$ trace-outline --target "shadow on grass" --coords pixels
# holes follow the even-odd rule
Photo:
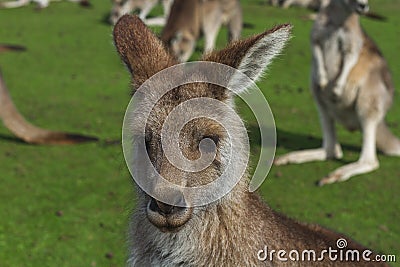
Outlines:
[[[293,150],[297,150],[317,148],[321,147],[322,143],[322,138],[304,134],[295,133],[279,129],[277,129],[277,147],[283,148],[291,151]],[[361,148],[362,147],[344,143],[341,144],[343,150],[352,151],[358,153],[361,151]]]
[[[322,143],[322,138],[306,134],[292,132],[280,129],[277,129],[277,148],[282,148],[289,151],[289,152],[294,151],[309,149],[313,149],[321,147]],[[255,145],[260,147],[261,141],[260,132],[257,124],[251,123],[247,125],[250,143]],[[356,153],[360,153],[362,147],[350,144],[343,143],[341,144],[343,151],[351,151]],[[351,163],[346,160],[341,159],[337,162],[347,163]]]
[[[300,150],[320,148],[322,144],[322,138],[309,135],[301,134],[290,132],[283,130],[277,129],[277,147],[286,149],[290,151],[295,151]],[[362,147],[343,143],[341,143],[342,151],[351,151],[356,153],[360,153]],[[333,160],[344,164],[348,164],[354,162],[347,160],[343,159],[335,159]]]
[[[12,136],[11,136],[0,134],[0,140],[4,140],[4,141],[13,143],[22,144],[27,144],[27,143],[16,137]]]
[[[104,16],[103,14],[99,21],[101,23],[109,26],[113,26],[110,22],[109,17],[110,19],[110,12],[106,12],[108,13],[104,13]]]
[[[33,143],[26,142],[18,137],[5,135],[4,134],[0,134],[0,141],[3,140],[10,143],[21,144],[22,144],[30,146],[47,145],[77,145],[87,143],[97,143],[101,142],[107,145],[115,145],[116,141],[112,140],[112,141],[107,140],[103,141],[100,140],[96,137],[90,136],[86,136],[77,134],[59,133],[55,132],[55,134],[51,140],[50,138],[47,142],[43,143],[39,143],[31,142]],[[57,135],[58,133],[59,135],[58,137]]]

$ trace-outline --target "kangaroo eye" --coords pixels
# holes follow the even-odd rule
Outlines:
[[[218,145],[219,139],[220,138],[216,135],[206,135],[204,136],[203,136],[199,143],[199,147],[200,151],[207,153],[215,153]]]
[[[215,145],[218,145],[220,139],[218,135],[207,135],[203,136],[202,140],[207,139],[207,138],[213,140],[213,143],[214,141]]]

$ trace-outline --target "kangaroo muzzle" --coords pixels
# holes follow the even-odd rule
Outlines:
[[[368,12],[369,10],[369,6],[367,2],[357,2],[357,4],[356,9],[357,13],[362,14],[364,14]]]
[[[172,232],[176,231],[190,220],[193,212],[193,208],[183,207],[176,206],[164,203],[153,198],[150,198],[147,207],[146,211],[147,217],[152,224],[164,232]],[[181,204],[182,199],[178,200]]]

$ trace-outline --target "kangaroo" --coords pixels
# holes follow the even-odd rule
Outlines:
[[[23,140],[24,142],[34,144],[73,144],[92,141],[97,141],[96,137],[83,136],[83,135],[52,131],[40,128],[31,124],[24,119],[15,106],[11,98],[0,71],[0,117],[6,127],[19,138]],[[25,47],[10,45],[0,45],[0,52],[9,51],[24,51]]]
[[[284,8],[288,8],[292,6],[298,6],[310,9],[310,10],[317,11],[321,8],[322,2],[324,0],[271,0],[270,3],[274,6],[279,6]],[[363,13],[363,16],[370,19],[381,21],[386,21],[387,19],[386,17],[376,13],[368,11],[369,12]],[[317,16],[317,14],[313,13],[306,17],[310,19],[311,20],[316,20]]]
[[[175,0],[171,8],[170,15],[160,37],[170,49],[180,62],[184,62],[189,59],[193,52],[197,41],[203,33],[205,40],[205,52],[209,52],[214,48],[217,35],[222,24],[227,24],[229,32],[228,41],[239,40],[242,28],[242,12],[240,4],[238,0]]]
[[[16,8],[28,5],[30,2],[34,2],[36,3],[38,8],[42,9],[43,8],[47,8],[50,3],[50,1],[62,1],[60,0],[13,0],[15,1],[1,2],[0,4],[0,8]],[[69,0],[67,1],[79,3],[80,5],[84,7],[88,7],[91,6],[89,0]]]
[[[353,176],[373,171],[380,167],[376,154],[376,145],[384,154],[400,156],[400,141],[390,131],[385,122],[385,116],[392,103],[394,88],[388,66],[377,46],[361,27],[358,15],[368,11],[368,0],[333,0],[324,2],[312,29],[311,38],[313,56],[311,80],[311,89],[318,108],[323,135],[323,141],[322,148],[292,152],[275,159],[275,164],[280,165],[342,158],[342,151],[336,137],[335,128],[335,122],[341,123],[350,131],[361,130],[363,135],[361,155],[357,162],[348,164],[339,168],[320,180],[319,184],[323,185],[346,180]]]
[[[248,192],[249,176],[246,172],[230,193],[220,199],[207,205],[198,207],[180,207],[163,203],[153,198],[138,187],[138,202],[131,223],[129,266],[302,266],[301,262],[272,260],[263,262],[262,249],[266,246],[272,250],[313,249],[319,252],[330,247],[335,248],[336,241],[341,235],[316,225],[308,225],[296,222],[273,211],[257,194]],[[199,157],[199,142],[206,138],[211,138],[217,149],[215,161],[206,168],[198,172],[186,172],[170,164],[164,153],[161,143],[161,127],[174,108],[185,102],[198,97],[206,97],[228,105],[234,109],[233,95],[225,88],[206,83],[184,84],[168,92],[157,102],[146,121],[145,136],[137,135],[130,141],[134,142],[138,139],[145,140],[148,154],[152,164],[165,179],[174,183],[194,186],[216,180],[229,159],[224,154],[228,146],[227,135],[216,121],[205,118],[199,118],[176,130],[179,134],[179,146],[186,157],[194,160]],[[178,63],[162,43],[145,25],[138,17],[125,15],[117,23],[113,32],[116,49],[131,73],[133,83],[136,89],[152,76],[162,70]],[[228,65],[247,75],[251,80],[256,81],[274,57],[280,53],[290,36],[291,25],[281,25],[247,39],[229,44],[225,49],[205,55],[202,60]],[[319,262],[308,261],[305,266],[337,266],[338,263],[325,259]],[[369,262],[341,262],[339,266],[372,266]],[[349,239],[347,249],[365,249]],[[239,82],[238,93],[245,91],[251,86]],[[145,90],[152,96],[159,87],[149,88]],[[177,199],[185,198],[183,192],[175,192]],[[233,135],[244,142],[244,136],[238,133]],[[236,155],[238,161],[244,161],[241,155]],[[374,263],[374,266],[387,266],[383,263]],[[133,120],[129,127],[133,127],[137,124]],[[138,114],[137,120],[144,119]],[[233,121],[227,116],[227,121]]]
[[[280,6],[284,8],[288,8],[291,6],[296,5],[294,6],[299,6],[314,10],[318,10],[320,8],[322,0],[271,0],[271,4],[274,6]]]
[[[112,25],[114,25],[122,15],[130,13],[136,10],[140,10],[139,17],[148,25],[153,25],[164,26],[166,18],[169,16],[169,13],[173,0],[161,0],[163,7],[164,11],[164,16],[159,18],[146,19],[147,16],[158,2],[160,2],[160,0],[113,0],[113,4],[109,20]]]

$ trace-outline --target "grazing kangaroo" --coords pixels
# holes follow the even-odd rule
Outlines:
[[[197,41],[203,33],[205,40],[205,53],[213,50],[219,30],[222,24],[227,25],[229,33],[228,40],[230,41],[239,40],[242,28],[242,12],[239,0],[175,0],[171,8],[170,15],[161,35],[161,39],[171,50],[180,62],[184,62],[189,59],[193,52]]]
[[[341,235],[316,225],[307,225],[293,221],[275,212],[262,201],[258,194],[248,192],[249,174],[244,174],[233,190],[220,199],[207,205],[199,207],[181,207],[168,205],[153,198],[138,188],[138,206],[133,216],[131,226],[129,266],[301,266],[303,262],[287,261],[264,261],[260,251],[267,246],[269,250],[315,250],[319,252],[329,247],[336,248],[336,241]],[[179,132],[179,146],[188,158],[195,159],[199,157],[199,144],[202,138],[212,138],[217,149],[215,162],[199,172],[187,172],[172,165],[167,159],[161,144],[161,127],[174,108],[191,99],[206,97],[226,104],[234,109],[233,95],[225,88],[206,83],[184,84],[170,91],[161,98],[153,108],[146,122],[145,136],[136,136],[129,142],[135,142],[137,138],[146,142],[146,148],[152,164],[165,179],[176,184],[200,185],[217,179],[229,159],[224,152],[229,150],[228,136],[216,121],[203,117],[187,123]],[[163,43],[152,33],[138,17],[126,15],[119,20],[114,29],[114,41],[119,54],[131,73],[133,82],[136,89],[158,72],[178,63],[164,47]],[[248,76],[251,80],[256,81],[274,57],[280,53],[290,36],[291,25],[281,25],[270,30],[241,41],[234,42],[221,51],[209,53],[202,60],[224,64],[235,68]],[[326,258],[319,262],[307,261],[305,266],[337,266],[337,262],[330,261]],[[366,261],[358,262],[340,262],[340,266],[373,266]],[[347,248],[363,250],[363,247],[349,240]],[[152,88],[145,89],[150,95],[157,94],[158,87]],[[239,81],[239,93],[247,90],[248,85],[244,85]],[[245,138],[241,133],[233,134],[243,142]],[[175,192],[176,196],[182,199],[184,192]],[[246,161],[239,154],[238,161]],[[387,266],[378,263],[374,266]],[[140,115],[134,119],[142,120]],[[137,125],[133,121],[130,127]]]
[[[110,23],[114,25],[118,20],[119,18],[125,14],[128,14],[136,10],[140,10],[139,17],[148,25],[155,25],[164,26],[167,16],[168,18],[169,13],[173,0],[161,0],[163,7],[164,11],[164,17],[148,19],[146,20],[147,15],[149,14],[154,7],[160,0],[113,0],[113,4],[109,20],[110,20]]]
[[[339,168],[321,180],[319,184],[322,185],[346,180],[355,175],[371,172],[379,167],[376,151],[376,145],[384,154],[400,156],[400,141],[390,131],[385,122],[385,115],[392,103],[394,88],[387,64],[377,46],[361,27],[358,14],[368,12],[368,0],[332,0],[325,2],[314,24],[311,35],[312,49],[313,54],[311,87],[318,109],[323,135],[323,141],[322,148],[292,152],[275,159],[275,164],[280,165],[342,158],[342,150],[336,139],[335,126],[336,121],[342,124],[350,131],[361,129],[363,135],[361,155],[357,162],[348,164]]]
[[[16,8],[21,7],[27,5],[31,2],[35,2],[36,3],[38,8],[47,8],[50,3],[50,1],[62,1],[60,0],[14,0],[16,1],[0,2],[0,8]],[[91,5],[89,1],[90,0],[69,0],[67,1],[79,3],[81,6],[88,7]]]
[[[36,144],[73,144],[92,141],[96,141],[98,138],[61,132],[57,132],[44,129],[35,126],[26,121],[16,108],[10,96],[0,71],[0,117],[7,128],[19,138],[27,143]],[[26,49],[20,46],[6,45],[0,45],[0,52],[7,51],[22,51]]]

